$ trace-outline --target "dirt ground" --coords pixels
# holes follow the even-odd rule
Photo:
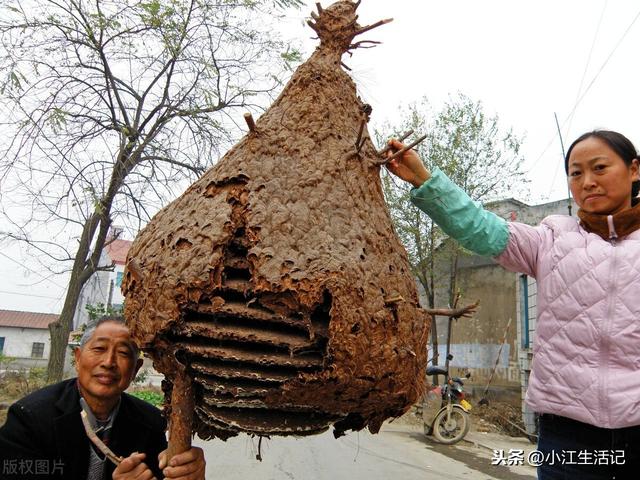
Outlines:
[[[472,421],[476,431],[499,433],[516,437],[520,437],[524,436],[526,431],[522,418],[522,413],[520,408],[507,403],[495,401],[490,401],[489,405],[481,405],[475,404],[471,412]]]
[[[472,401],[471,420],[471,431],[498,433],[515,437],[520,437],[525,436],[525,429],[520,409],[508,403],[490,400],[489,405],[479,405],[476,401]],[[420,409],[414,406],[404,415],[392,421],[392,423],[417,426],[422,426],[422,421]]]

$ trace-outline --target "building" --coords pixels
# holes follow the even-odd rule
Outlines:
[[[124,273],[124,269],[126,262],[126,256],[133,242],[126,240],[117,239],[105,246],[106,254],[108,258],[114,265],[114,270],[109,272],[108,287],[108,295],[106,304],[114,308],[122,309],[124,302],[124,298],[121,292],[121,287]]]
[[[94,273],[84,286],[81,292],[76,308],[73,324],[73,330],[88,322],[89,316],[85,306],[89,305],[96,306],[100,304],[114,308],[121,308],[124,300],[120,290],[127,253],[132,243],[131,241],[117,238],[121,233],[121,229],[115,227],[111,232],[100,258],[100,265],[113,265],[114,271],[101,271]]]
[[[59,315],[30,312],[6,310],[0,310],[0,354],[11,358],[10,363],[0,365],[0,369],[17,368],[47,367],[50,347],[50,337],[48,325],[58,319]]]

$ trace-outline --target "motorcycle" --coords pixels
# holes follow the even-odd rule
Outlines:
[[[426,370],[427,375],[445,375],[445,383],[441,386],[437,386],[428,392],[423,407],[423,414],[424,430],[426,435],[431,435],[439,442],[445,444],[455,444],[464,438],[470,429],[471,422],[469,412],[473,406],[464,398],[463,381],[460,377],[449,377],[448,367],[430,366]],[[466,378],[471,377],[468,372]]]
[[[472,408],[470,403],[466,400],[463,388],[464,382],[460,377],[450,377],[449,372],[449,364],[453,357],[450,351],[452,324],[455,319],[462,317],[469,317],[475,312],[479,302],[460,309],[434,309],[428,310],[431,315],[440,315],[449,317],[447,336],[446,357],[445,366],[428,366],[425,373],[429,376],[435,376],[444,375],[444,383],[429,390],[425,397],[422,412],[425,435],[431,435],[439,442],[445,444],[455,444],[464,438],[470,429],[471,422],[469,412]],[[470,378],[470,372],[464,376]]]

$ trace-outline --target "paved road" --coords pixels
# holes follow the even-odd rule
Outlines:
[[[455,446],[441,446],[428,441],[416,427],[391,424],[384,425],[380,434],[373,435],[365,431],[350,434],[336,440],[330,432],[310,437],[262,439],[262,463],[256,460],[258,440],[244,435],[223,442],[218,440],[206,442],[196,441],[195,444],[204,448],[207,461],[207,479],[238,480],[254,479],[267,480],[385,480],[393,479],[408,480],[442,479],[503,480],[535,480],[535,471],[531,468],[515,472],[504,466],[492,466],[490,450],[472,446],[468,443]]]

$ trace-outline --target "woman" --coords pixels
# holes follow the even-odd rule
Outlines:
[[[440,171],[428,172],[415,152],[409,151],[386,165],[392,173],[414,185],[410,199],[447,233],[467,248],[481,255],[492,256],[505,268],[535,277],[537,281],[538,313],[534,359],[526,401],[540,416],[539,450],[545,453],[546,462],[538,470],[539,479],[581,479],[636,478],[640,460],[640,303],[636,300],[640,279],[640,209],[636,199],[639,183],[639,160],[637,150],[627,138],[616,132],[599,130],[584,134],[571,145],[564,161],[572,196],[580,208],[578,218],[559,215],[547,217],[536,227],[514,222],[508,223],[475,203]],[[393,139],[390,143],[395,150],[404,146]]]

